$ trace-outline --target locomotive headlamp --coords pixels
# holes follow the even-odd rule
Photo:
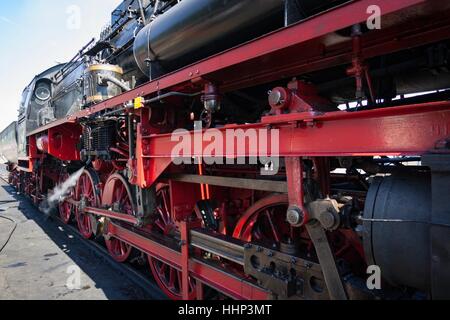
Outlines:
[[[40,100],[43,101],[47,101],[51,96],[51,92],[49,86],[44,84],[41,84],[36,88],[35,93],[35,97]]]

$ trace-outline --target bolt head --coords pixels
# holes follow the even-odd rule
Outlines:
[[[320,217],[319,219],[322,225],[325,229],[331,229],[335,226],[336,220],[334,216],[331,212],[327,211],[320,213]]]
[[[273,90],[269,95],[269,101],[270,105],[277,106],[281,104],[282,100],[282,96],[280,91],[276,90]]]
[[[304,214],[302,210],[300,208],[296,207],[290,207],[287,212],[287,222],[293,226],[298,226],[302,224],[304,220]]]

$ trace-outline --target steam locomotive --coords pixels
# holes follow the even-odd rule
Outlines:
[[[172,299],[204,299],[204,292],[239,299],[450,299],[450,209],[444,198],[450,189],[449,134],[450,122],[450,32],[450,1],[409,0],[396,3],[384,0],[125,0],[113,11],[111,23],[68,62],[53,67],[36,76],[23,92],[18,119],[0,134],[0,153],[10,171],[9,182],[39,205],[73,173],[83,169],[76,184],[58,203],[59,216],[64,223],[76,223],[83,237],[104,242],[112,257],[122,263],[133,257],[145,257],[158,286]],[[175,166],[171,153],[174,143],[169,134],[180,128],[190,138],[204,128],[223,132],[229,128],[240,131],[232,138],[244,147],[242,153],[229,148],[215,158],[251,160],[255,150],[246,133],[250,129],[278,130],[281,162],[277,174],[265,175],[273,163],[259,161],[225,165],[202,160],[205,145],[188,157],[196,161]],[[380,285],[373,289],[367,282],[369,266],[380,268]],[[380,19],[380,29],[366,22],[371,18]]]

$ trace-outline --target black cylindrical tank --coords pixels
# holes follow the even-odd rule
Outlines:
[[[430,248],[431,194],[431,174],[427,170],[416,169],[394,174],[389,177],[375,179],[370,188],[366,202],[364,214],[364,244],[366,256],[369,264],[380,266],[382,277],[394,286],[407,286],[427,292],[431,291],[431,280],[430,265],[431,261]]]
[[[134,53],[138,66],[146,75],[150,75],[149,66],[151,62],[156,62],[166,72],[173,70],[262,35],[284,26],[284,16],[285,0],[184,0],[159,16],[139,32],[134,43]],[[342,0],[296,0],[297,4],[301,11],[303,18],[322,11],[342,2]]]
[[[298,8],[303,18],[305,18],[315,14],[319,13],[328,9],[332,7],[337,6],[349,1],[351,0],[298,0],[292,1],[294,0],[287,0],[294,3]]]
[[[184,0],[159,16],[155,20],[140,31],[137,36],[134,43],[134,54],[139,67],[145,74],[149,75],[148,61],[156,61],[167,71],[189,63],[230,47],[274,29],[283,25],[283,8],[284,0]]]

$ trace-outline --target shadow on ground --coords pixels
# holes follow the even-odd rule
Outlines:
[[[68,256],[82,271],[86,275],[90,278],[95,285],[95,288],[101,290],[107,299],[116,300],[141,300],[148,299],[159,300],[164,299],[164,295],[155,287],[150,290],[144,290],[139,286],[124,275],[124,271],[107,257],[91,248],[81,240],[79,235],[75,234],[65,226],[51,218],[50,218],[38,211],[26,197],[17,193],[13,187],[3,184],[2,187],[8,195],[8,199],[0,199],[0,215],[5,215],[5,207],[8,212],[8,217],[12,218],[17,221],[18,226],[28,220],[32,220],[64,254]],[[60,253],[49,252],[41,258],[45,261],[53,258]],[[97,299],[96,296],[90,297],[89,292],[89,288],[83,288],[80,290],[86,290],[86,295],[81,295],[82,299]],[[7,268],[17,268],[24,267],[24,262],[19,261],[15,264],[8,265]],[[27,241],[25,235],[23,239],[15,239],[15,241]],[[13,209],[17,208],[17,214]],[[150,278],[148,270],[145,270]],[[63,296],[55,298],[65,298]],[[45,270],[50,272],[53,270]]]

